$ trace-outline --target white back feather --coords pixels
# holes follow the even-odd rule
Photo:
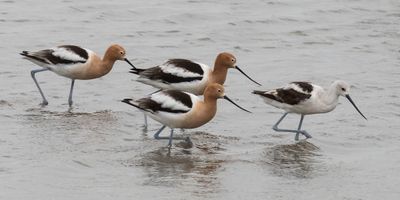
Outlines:
[[[184,104],[170,96],[162,92],[161,92],[151,95],[151,99],[155,101],[160,104],[164,108],[169,108],[173,110],[180,110],[189,111],[191,108],[188,107],[184,105]]]
[[[163,72],[171,74],[176,76],[183,77],[197,77],[201,74],[194,73],[189,71],[182,68],[177,67],[173,64],[165,63],[164,64],[159,66]],[[195,62],[195,63],[200,65],[204,71],[203,65],[205,64]]]
[[[74,61],[80,61],[85,62],[86,60],[87,59],[83,58],[77,54],[76,54],[73,52],[68,50],[68,49],[61,47],[52,48],[53,51],[54,49],[53,55],[59,57],[63,59]],[[89,52],[88,53],[89,55]]]

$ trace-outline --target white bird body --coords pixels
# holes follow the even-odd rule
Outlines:
[[[195,72],[184,69],[170,62],[166,62],[158,67],[160,69],[161,73],[168,74],[177,79],[179,77],[187,81],[177,81],[179,80],[169,82],[165,80],[154,80],[148,78],[146,71],[142,73],[138,78],[137,81],[158,88],[165,90],[179,90],[187,92],[198,95],[202,95],[205,89],[210,82],[209,77],[213,70],[214,69],[207,65],[200,63],[191,61],[201,68],[201,72]]]
[[[215,61],[214,67],[210,67],[207,65],[197,62],[185,59],[171,59],[160,65],[146,69],[141,69],[133,67],[130,72],[139,75],[137,81],[147,84],[159,89],[173,89],[188,92],[197,95],[202,95],[207,86],[213,83],[217,83],[223,85],[226,79],[228,68],[235,68],[252,81],[258,84],[244,73],[236,64],[236,59],[232,54],[224,52],[218,55]]]
[[[64,45],[56,47],[35,52],[29,52],[25,51],[21,54],[25,56],[24,58],[29,60],[32,62],[57,74],[71,79],[84,80],[92,79],[100,77],[105,75],[111,70],[113,65],[115,61],[108,61],[102,62],[102,59],[91,50],[71,45]]]
[[[188,107],[175,99],[169,96],[165,95],[166,91],[157,93],[152,94],[150,98],[155,101],[162,104],[160,105],[165,108],[169,108],[172,110],[182,110],[187,112],[181,113],[175,113],[163,111],[153,112],[149,112],[148,115],[155,120],[171,128],[196,128],[204,124],[197,121],[190,121],[195,113],[200,111],[198,104],[202,103],[201,99],[195,95],[185,92],[190,98],[191,104],[192,102],[192,107]],[[210,116],[205,120],[200,121],[208,122],[214,116]]]
[[[52,48],[36,51],[37,52],[24,51],[20,54],[26,59],[34,63],[43,68],[43,69],[32,70],[31,75],[43,99],[42,105],[47,105],[48,103],[35,77],[36,72],[51,71],[61,76],[66,77],[71,79],[71,83],[70,94],[68,100],[70,107],[72,104],[72,94],[75,80],[85,80],[98,78],[108,74],[111,70],[116,60],[124,60],[134,67],[126,57],[125,59],[125,50],[120,45],[114,44],[109,47],[102,59],[93,52],[93,51],[73,45],[64,45]]]
[[[45,64],[41,66],[47,68],[51,71],[61,76],[63,76],[71,79],[84,80],[95,78],[99,78],[96,76],[97,77],[92,76],[88,76],[90,67],[91,68],[93,68],[92,65],[95,65],[101,61],[101,60],[98,55],[96,55],[93,51],[86,49],[84,50],[88,53],[88,57],[85,61],[84,59],[80,57],[75,57],[78,55],[74,54],[70,54],[72,55],[65,54],[64,58],[66,59],[70,59],[74,57],[78,60],[82,60],[83,63],[60,64]],[[110,71],[106,70],[101,74],[104,75],[106,74]],[[60,48],[59,48],[55,50],[55,54]],[[70,58],[66,57],[68,56],[72,56]]]
[[[280,108],[290,113],[304,114],[306,115],[313,114],[326,113],[331,111],[337,107],[339,96],[335,93],[336,89],[332,88],[331,87],[327,90],[317,85],[309,83],[313,89],[310,93],[302,89],[295,83],[291,83],[282,89],[286,90],[291,89],[303,94],[310,95],[307,99],[300,101],[296,104],[291,104],[279,102],[268,98],[263,98],[265,102],[275,107]],[[276,94],[276,88],[274,93],[274,90],[271,94]]]
[[[289,113],[294,113],[307,115],[312,114],[324,113],[332,111],[337,106],[338,102],[339,96],[336,92],[335,86],[330,86],[327,90],[317,85],[311,83],[305,82],[293,82],[283,87],[267,91],[255,91],[255,93],[260,95],[266,103],[278,108],[282,109]]]
[[[201,126],[211,120],[215,116],[216,110],[216,102],[210,102],[206,105],[203,100],[199,97],[193,94],[176,90],[165,90],[151,94],[149,97],[137,100],[138,101],[131,100],[128,102],[132,105],[141,109],[145,114],[149,116],[153,119],[171,128],[196,128]]]
[[[196,95],[178,90],[164,90],[156,92],[145,98],[136,100],[130,99],[124,99],[123,102],[138,108],[153,119],[164,125],[154,136],[157,139],[169,139],[169,144],[171,146],[173,130],[175,128],[184,128],[188,129],[200,127],[210,121],[215,116],[217,109],[217,98],[224,98],[243,110],[247,111],[236,104],[225,95],[223,86],[217,83],[213,83],[206,87],[204,94],[204,100],[197,96]],[[171,130],[171,134],[169,138],[162,138],[158,136],[167,125]]]
[[[311,138],[311,135],[301,128],[304,116],[312,114],[325,113],[329,112],[335,109],[338,104],[339,96],[345,96],[352,104],[362,117],[366,118],[357,107],[349,96],[350,87],[346,82],[337,80],[330,85],[326,90],[320,86],[307,82],[293,82],[283,87],[266,91],[253,91],[254,94],[261,96],[266,103],[275,107],[286,111],[286,112],[273,127],[274,130],[280,132],[292,132],[296,133],[295,140],[299,140],[299,133],[303,134],[307,138]],[[297,130],[281,129],[278,126],[288,113],[296,113],[302,115]]]

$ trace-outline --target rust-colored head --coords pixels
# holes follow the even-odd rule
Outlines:
[[[255,81],[251,78],[239,68],[236,64],[236,60],[235,56],[230,53],[224,52],[218,55],[215,62],[215,66],[214,70],[217,75],[215,82],[221,83],[222,85],[225,81],[226,77],[226,70],[230,68],[234,68],[236,69],[250,80],[255,83],[259,85],[262,85]]]
[[[125,49],[121,46],[117,44],[112,44],[107,50],[105,54],[105,57],[112,60],[125,60],[126,53]]]
[[[126,61],[129,65],[135,69],[136,68],[126,57],[126,53],[125,49],[121,46],[117,44],[112,44],[107,50],[103,59],[103,60],[107,60],[113,63],[117,60],[121,60]]]
[[[210,98],[214,99],[223,98],[225,94],[224,93],[224,87],[221,85],[217,83],[213,83],[206,87],[206,88],[204,92],[204,95],[206,98]]]
[[[236,59],[235,56],[230,53],[226,52],[223,52],[218,55],[215,62],[215,66],[222,66],[228,68],[235,68],[236,63]]]
[[[206,87],[204,94],[205,100],[206,101],[210,101],[210,100],[215,103],[216,99],[222,98],[225,99],[233,104],[239,108],[247,112],[251,113],[251,112],[243,108],[234,102],[229,98],[225,95],[224,88],[223,86],[217,83],[213,83]],[[215,101],[212,101],[213,100]]]

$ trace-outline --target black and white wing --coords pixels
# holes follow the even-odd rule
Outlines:
[[[311,93],[312,92],[314,87],[311,83],[307,82],[293,82],[288,85],[284,87],[271,90],[267,91],[256,91],[258,90],[253,91],[253,93],[277,102],[290,105],[295,105],[307,100],[308,99],[312,96]]]
[[[177,114],[181,113],[185,113],[189,112],[192,108],[194,103],[191,94],[176,90],[165,90],[163,91],[157,92],[149,96],[150,97],[140,99],[135,101],[131,99],[124,99],[123,102],[127,103],[140,109],[149,112],[153,113],[164,112]]]
[[[39,65],[47,65],[72,64],[83,63],[87,62],[87,61],[89,57],[89,50],[84,49],[80,47],[72,45],[62,45],[64,46],[59,46],[54,48],[42,50],[34,52],[24,51],[20,54],[26,58],[27,59]]]
[[[188,60],[184,59],[170,59],[162,65],[143,70],[139,72],[140,78],[143,79],[147,79],[160,82],[167,84],[184,83],[182,82],[202,81],[205,71],[208,66]]]

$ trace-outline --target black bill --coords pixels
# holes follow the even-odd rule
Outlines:
[[[345,96],[355,108],[359,113],[361,116],[367,120],[367,119],[361,112],[350,97],[349,95],[345,95]]]
[[[222,97],[227,100],[239,108],[247,112],[251,113],[251,112],[243,108],[235,103],[229,98],[226,96]]]
[[[237,66],[235,66],[235,68],[250,80],[255,83],[259,85],[260,86],[262,85],[260,84],[251,78],[246,74]]]
[[[135,69],[136,69],[136,68],[126,57],[124,60]]]

